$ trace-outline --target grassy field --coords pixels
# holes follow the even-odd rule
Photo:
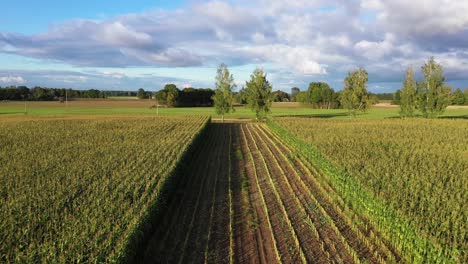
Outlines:
[[[72,101],[68,102],[68,107],[65,103],[53,102],[26,102],[26,113],[30,115],[86,115],[119,114],[146,115],[160,114],[163,115],[209,115],[218,118],[221,116],[215,114],[214,108],[210,107],[174,108],[168,108],[150,109],[149,106],[154,105],[154,101],[144,100],[99,100],[85,101]],[[301,116],[323,118],[349,118],[345,110],[339,109],[314,109],[303,106],[297,103],[273,103],[272,116]],[[398,117],[398,108],[376,107],[365,113],[357,117],[360,119],[378,119]],[[25,113],[25,102],[0,102],[0,116],[5,115],[21,115]],[[254,118],[254,114],[247,107],[236,107],[234,113],[226,115],[225,118]],[[464,118],[468,118],[468,108],[463,109],[447,109],[442,117]]]
[[[140,227],[145,224],[173,170],[196,136],[209,120],[205,117],[140,117],[104,116],[99,118],[39,119],[32,120],[22,117],[0,118],[0,196],[2,200],[0,204],[0,263],[75,263],[114,262],[122,258],[134,239],[139,237]]]

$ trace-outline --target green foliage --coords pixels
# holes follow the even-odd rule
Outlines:
[[[289,94],[280,90],[278,90],[272,93],[274,103],[275,102],[289,102],[291,99]]]
[[[234,102],[234,98],[233,91],[236,86],[234,82],[233,76],[229,71],[226,64],[222,64],[217,68],[217,73],[215,87],[216,87],[214,96],[211,98],[213,99],[216,113],[222,116],[224,122],[224,115],[235,111],[233,106]]]
[[[401,105],[401,96],[402,92],[399,88],[393,95],[392,100],[392,104],[397,105]]]
[[[417,93],[416,83],[414,77],[414,72],[412,68],[407,70],[405,78],[403,83],[403,87],[401,91],[400,108],[400,116],[405,117],[410,117],[414,116],[417,108],[417,96],[416,91]]]
[[[349,115],[355,116],[359,112],[364,112],[368,110],[371,106],[371,102],[367,88],[368,74],[366,70],[359,68],[359,69],[348,73],[348,76],[344,79],[345,85],[344,89],[341,93],[340,98],[341,105],[348,110]]]
[[[457,88],[453,94],[452,99],[452,104],[457,105],[463,105],[468,104],[468,101],[465,101],[465,95],[461,89],[459,88]]]
[[[427,118],[432,118],[436,117],[444,112],[446,108],[450,103],[451,97],[450,99],[451,88],[446,85],[442,67],[440,64],[436,63],[434,57],[431,57],[421,68],[425,79],[418,88],[419,108],[423,116]]]
[[[177,102],[179,95],[180,91],[176,86],[175,84],[166,84],[164,88],[161,90],[155,93],[155,98],[159,104],[166,105],[169,107],[173,107],[177,106]]]
[[[306,92],[299,92],[296,96],[296,101],[305,104],[312,106],[314,108],[326,109],[337,108],[339,105],[338,96],[335,92],[327,83],[321,82],[311,82]]]
[[[213,102],[212,98],[214,94],[214,90],[207,88],[193,88],[189,87],[191,88],[185,88],[181,91],[179,92],[177,101],[176,105],[180,107],[206,106],[212,106]]]
[[[257,120],[263,120],[269,114],[271,110],[272,96],[272,87],[266,78],[266,75],[262,69],[257,68],[251,75],[251,79],[246,84],[247,93],[248,97],[248,103],[251,109],[255,112]]]
[[[466,88],[464,89],[465,101],[465,105],[468,105],[468,88]]]
[[[146,93],[144,89],[143,88],[139,88],[137,92],[137,98],[140,99],[145,99],[146,95]]]
[[[468,156],[464,154],[468,143],[468,124],[462,120],[426,120],[422,119],[402,120],[341,120],[317,119],[312,122],[306,118],[278,118],[274,121],[294,136],[316,148],[333,164],[337,166],[346,174],[342,181],[345,190],[356,180],[367,190],[384,202],[383,211],[375,220],[392,239],[395,246],[402,249],[403,254],[410,257],[411,263],[466,263],[467,256],[462,253],[467,246],[466,235],[468,214],[464,207],[467,199],[468,189],[467,173],[468,165]],[[391,211],[395,211],[407,222],[411,222],[418,234],[412,234],[411,229],[403,228],[401,222],[390,218]],[[368,199],[366,208],[372,208],[374,200]],[[356,191],[355,187],[349,187],[351,192]],[[374,214],[377,209],[371,209],[370,214]]]
[[[236,102],[243,105],[247,104],[247,97],[248,99],[247,91],[244,86],[239,90],[240,91],[235,94]]]
[[[133,116],[99,117],[94,116],[88,119],[70,117],[66,119],[42,119],[38,117],[33,120],[22,118],[0,119],[0,199],[0,258],[2,263],[116,263],[134,239],[141,238],[141,226],[147,226],[148,212],[158,205],[159,195],[172,173],[198,133],[209,122],[207,117],[137,117]]]

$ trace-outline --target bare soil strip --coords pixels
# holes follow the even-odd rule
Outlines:
[[[274,144],[278,151],[283,155],[287,156],[298,173],[302,173],[303,178],[309,189],[320,201],[327,213],[335,217],[342,218],[335,221],[336,224],[341,233],[345,236],[352,247],[356,249],[360,259],[367,259],[371,254],[374,261],[378,260],[388,262],[397,262],[401,261],[401,256],[381,235],[379,231],[363,216],[357,214],[345,205],[344,201],[339,196],[334,188],[330,186],[328,180],[321,175],[314,166],[300,156],[295,155],[294,151],[284,144]],[[275,138],[279,141],[282,141],[265,126],[260,126],[261,130],[268,139]]]
[[[367,226],[365,219],[348,208],[328,182],[310,164],[288,147],[264,125],[240,122],[212,123],[206,136],[206,141],[192,161],[187,164],[187,174],[181,176],[177,191],[169,201],[168,208],[159,223],[154,223],[156,229],[141,258],[142,262],[149,263],[331,263],[349,263],[364,262],[373,263],[396,262],[400,260],[399,255],[382,240],[377,230]]]

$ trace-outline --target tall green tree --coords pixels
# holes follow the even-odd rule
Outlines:
[[[163,104],[172,107],[176,106],[180,91],[179,90],[175,84],[166,84],[163,89],[155,93],[155,99],[157,100],[158,104]]]
[[[400,116],[405,117],[410,117],[414,116],[417,108],[417,96],[416,92],[417,92],[416,82],[414,78],[414,72],[412,68],[409,68],[406,73],[406,74],[401,91],[400,98]]]
[[[145,90],[143,88],[139,88],[137,92],[137,98],[140,99],[144,99],[146,96]]]
[[[402,93],[401,89],[398,89],[392,96],[392,101],[391,103],[395,105],[400,105],[401,103],[401,93]]]
[[[368,91],[367,86],[368,78],[368,74],[366,70],[360,68],[356,70],[348,73],[348,76],[344,79],[345,87],[340,95],[340,101],[343,108],[347,109],[350,115],[355,116],[359,112],[364,112],[368,110],[371,106],[371,102]]]
[[[459,88],[457,88],[453,94],[452,100],[452,104],[457,105],[462,105],[466,104],[465,99],[465,95],[461,89]]]
[[[309,85],[308,92],[310,95],[310,102],[314,107],[321,108],[331,108],[332,104],[334,104],[335,96],[335,92],[327,83],[323,82],[311,82]]]
[[[212,99],[213,99],[216,113],[221,115],[224,123],[224,115],[235,111],[233,106],[234,102],[234,98],[233,91],[236,86],[234,82],[233,76],[229,71],[226,64],[222,64],[217,68],[217,73],[215,87],[215,93]]]
[[[431,57],[422,67],[422,72],[425,78],[418,92],[419,102],[419,107],[421,111],[423,116],[427,118],[432,118],[436,117],[444,112],[446,108],[450,103],[451,92],[451,88],[446,85],[442,66],[435,61],[434,57]]]
[[[248,97],[248,103],[250,107],[256,114],[256,120],[263,120],[269,114],[271,110],[272,98],[272,87],[268,81],[266,75],[262,69],[258,68],[251,74],[250,82],[249,80],[246,84],[246,86]]]

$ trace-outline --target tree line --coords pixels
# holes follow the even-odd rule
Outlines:
[[[10,86],[6,87],[0,87],[0,100],[20,100],[41,101],[45,101],[58,100],[62,99],[66,97],[71,98],[105,98],[110,95],[111,91],[102,91],[94,89],[86,90],[78,90],[63,88],[57,88],[37,87],[29,88],[25,86]]]
[[[411,66],[406,72],[402,88],[395,93],[395,103],[400,104],[400,116],[405,117],[413,117],[419,115],[428,118],[433,118],[441,115],[450,104],[468,104],[468,89],[465,89],[464,94],[459,88],[453,92],[451,87],[446,84],[442,65],[436,62],[433,56],[421,67],[421,69],[424,79],[419,81],[415,81],[415,73]]]
[[[156,92],[154,96],[158,104],[165,105],[169,107],[186,107],[209,106],[213,106],[213,100],[214,90],[207,88],[185,88],[181,90],[174,84],[166,84],[163,89]]]

